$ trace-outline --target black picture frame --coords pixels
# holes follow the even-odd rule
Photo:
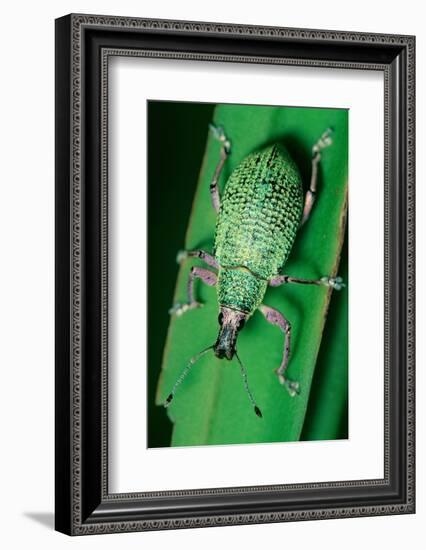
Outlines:
[[[317,519],[415,513],[414,451],[414,291],[415,109],[415,36],[301,29],[71,14],[56,20],[56,446],[56,530],[73,535]],[[384,108],[385,306],[385,369],[384,400],[385,404],[384,479],[305,484],[120,494],[108,494],[107,445],[107,405],[108,401],[107,356],[107,199],[106,128],[108,116],[107,83],[108,56],[136,54],[144,57],[211,61],[261,63],[383,71],[385,86]]]

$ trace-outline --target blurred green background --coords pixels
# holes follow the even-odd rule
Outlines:
[[[348,307],[347,290],[330,293],[324,288],[293,285],[269,290],[264,302],[280,310],[292,324],[292,350],[288,374],[302,384],[301,396],[291,398],[279,384],[273,371],[281,362],[283,335],[256,313],[239,336],[239,353],[247,369],[251,388],[264,415],[260,421],[253,413],[244,390],[237,364],[220,361],[212,355],[203,357],[180,388],[172,405],[167,410],[160,406],[179,374],[193,355],[214,342],[217,334],[217,303],[215,290],[196,284],[197,294],[206,305],[177,319],[169,319],[168,310],[174,301],[186,301],[186,281],[190,266],[198,262],[188,261],[180,268],[175,261],[177,251],[183,248],[204,248],[211,251],[213,246],[215,215],[210,203],[209,185],[219,154],[219,146],[208,134],[208,122],[223,124],[232,142],[232,152],[220,182],[222,188],[230,172],[248,153],[273,141],[283,141],[299,166],[305,184],[309,181],[311,169],[311,148],[326,128],[332,125],[334,144],[324,151],[320,167],[318,199],[310,219],[300,233],[284,272],[295,276],[316,277],[338,271],[347,284],[347,234],[341,222],[346,210],[348,149],[347,138],[348,114],[346,110],[208,104],[149,101],[148,109],[148,447],[231,443],[337,439],[348,438],[348,348]],[[340,267],[337,261],[342,250]]]

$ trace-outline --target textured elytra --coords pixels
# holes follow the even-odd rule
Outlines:
[[[285,148],[276,144],[258,152],[252,153],[234,170],[226,184],[217,221],[215,245],[216,257],[222,267],[233,267],[244,266],[261,278],[266,279],[276,275],[285,262],[293,245],[300,222],[303,206],[302,180],[298,169]]]
[[[245,158],[233,172],[226,184],[216,225],[215,253],[221,268],[219,276],[218,295],[220,305],[232,305],[244,311],[252,312],[260,304],[266,289],[266,281],[278,273],[285,263],[292,248],[301,219],[303,204],[302,180],[298,169],[285,148],[277,143],[258,152],[254,152]],[[249,290],[244,298],[239,290],[244,287]]]

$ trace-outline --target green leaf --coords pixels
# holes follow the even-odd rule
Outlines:
[[[348,433],[348,295],[348,289],[344,288],[342,292],[335,293],[332,297],[320,349],[317,360],[309,403],[301,438],[308,441],[321,440],[348,439]],[[347,241],[346,235],[339,272],[346,282],[348,274]]]
[[[174,425],[171,445],[175,446],[296,441],[300,439],[305,420],[313,377],[332,290],[323,287],[292,284],[268,290],[264,302],[282,312],[292,325],[292,348],[287,376],[300,382],[301,394],[292,398],[279,383],[273,370],[279,366],[283,350],[283,336],[279,329],[267,323],[258,311],[239,334],[238,352],[247,370],[250,388],[263,415],[261,420],[255,415],[245,392],[237,361],[218,360],[211,351],[199,360],[178,390],[167,412]],[[269,143],[280,141],[285,144],[299,167],[305,182],[310,179],[312,146],[329,126],[334,128],[333,144],[323,152],[320,168],[318,198],[309,221],[300,230],[293,250],[283,272],[297,277],[316,278],[337,273],[345,228],[347,193],[347,111],[335,109],[291,108],[260,106],[218,105],[214,115],[214,124],[223,126],[232,143],[232,151],[221,178],[222,188],[232,170],[248,153]],[[181,372],[195,354],[215,342],[218,330],[216,289],[198,283],[197,298],[204,303],[204,307],[170,320],[156,400],[159,405],[163,403]],[[219,155],[220,145],[210,136],[208,141],[183,248],[213,250],[216,215],[211,205],[209,186]],[[174,300],[178,302],[186,301],[186,285],[190,267],[201,262],[187,260],[179,271]]]

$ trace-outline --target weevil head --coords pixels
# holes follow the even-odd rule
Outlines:
[[[163,404],[167,408],[173,400],[176,390],[186,377],[195,363],[204,355],[213,349],[216,356],[221,359],[224,358],[231,360],[234,355],[239,363],[245,389],[249,399],[254,409],[255,414],[262,419],[262,414],[254,399],[249,387],[247,377],[247,372],[236,350],[236,342],[238,333],[243,327],[246,321],[250,317],[250,313],[237,310],[221,305],[218,319],[220,327],[218,337],[214,345],[206,348],[192,357],[176,381],[170,393]]]
[[[236,348],[236,344],[238,333],[243,327],[248,317],[247,313],[229,308],[224,306],[220,306],[220,310],[218,318],[219,325],[220,325],[218,337],[213,347],[215,355],[220,359],[224,358],[231,360],[235,354]]]

